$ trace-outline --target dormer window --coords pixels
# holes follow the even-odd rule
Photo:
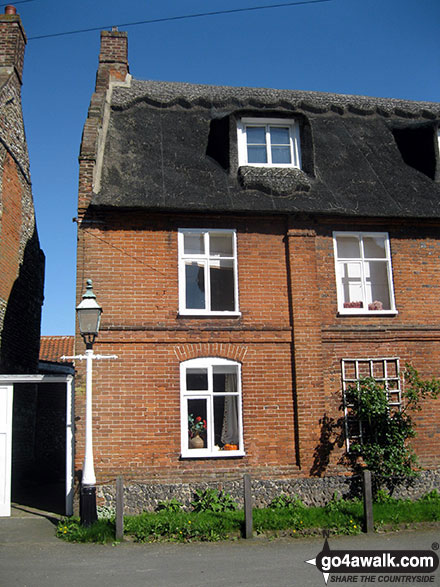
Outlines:
[[[238,125],[238,149],[240,166],[290,167],[301,168],[299,130],[297,121],[283,119],[242,118]]]

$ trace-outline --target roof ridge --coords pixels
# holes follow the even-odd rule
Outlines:
[[[237,108],[268,107],[310,111],[315,113],[333,111],[340,114],[347,112],[360,115],[377,114],[384,116],[394,115],[405,118],[423,117],[433,119],[440,115],[440,103],[436,102],[410,100],[397,98],[388,98],[326,92],[239,86],[220,86],[208,84],[196,84],[184,82],[174,82],[132,79],[130,87],[113,89],[112,106],[117,109],[126,109],[141,101],[145,101],[151,105],[171,107],[177,105],[187,108],[196,105],[206,107],[233,106]]]

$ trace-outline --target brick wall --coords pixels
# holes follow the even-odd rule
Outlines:
[[[237,228],[238,236],[240,318],[214,318],[203,320],[178,316],[177,228],[220,226],[217,218],[185,218],[136,214],[125,216],[120,214],[98,218],[96,224],[86,223],[79,231],[78,268],[79,295],[88,276],[93,277],[94,289],[104,310],[96,352],[119,355],[117,361],[96,364],[94,380],[95,432],[95,464],[99,478],[105,478],[119,470],[132,477],[176,480],[204,475],[236,475],[244,469],[261,468],[267,474],[295,475],[297,471],[293,422],[291,349],[292,343],[288,294],[283,220],[258,221],[235,218],[222,223],[223,228]],[[182,360],[207,356],[226,358],[242,363],[243,417],[248,424],[243,430],[247,456],[241,459],[205,460],[196,463],[180,460],[180,406],[179,367]],[[77,414],[82,420],[84,415],[84,381],[79,376],[76,383],[77,397]],[[81,468],[83,446],[82,427],[80,422],[77,429],[77,467]],[[77,351],[83,346],[77,337]],[[284,287],[270,287],[278,282]]]
[[[389,225],[398,316],[338,317],[332,235],[333,226],[315,223],[312,231],[300,223],[279,218],[184,216],[120,212],[91,216],[79,228],[78,265],[78,297],[83,293],[86,278],[92,278],[96,295],[104,311],[95,353],[118,354],[118,360],[94,364],[94,429],[95,467],[99,483],[123,474],[129,479],[163,482],[181,482],[239,478],[247,470],[260,479],[299,477],[347,472],[339,463],[344,447],[337,445],[325,426],[341,417],[341,358],[396,357],[412,363],[423,376],[438,375],[440,317],[436,308],[436,260],[440,253],[440,243],[414,234],[406,236],[402,225]],[[242,366],[242,396],[245,457],[236,458],[181,460],[180,455],[180,395],[179,366],[181,361],[199,357],[220,357],[239,361]],[[237,233],[240,318],[194,318],[178,316],[178,276],[177,229],[182,228],[235,228]],[[439,401],[427,402],[417,420],[419,435],[415,443],[423,467],[438,467]],[[76,385],[77,445],[76,468],[81,470],[83,457],[84,375],[80,370]],[[385,230],[385,226],[359,225],[359,230]],[[77,337],[77,353],[84,343]],[[424,278],[414,278],[421,267]]]

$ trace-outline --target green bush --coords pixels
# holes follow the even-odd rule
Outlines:
[[[113,519],[115,519],[116,514],[115,509],[114,507],[110,506],[97,506],[97,514],[98,520]]]
[[[382,382],[370,377],[362,379],[359,383],[348,388],[346,392],[346,399],[351,408],[353,415],[362,425],[362,439],[353,441],[350,446],[351,457],[354,461],[355,470],[359,469],[360,464],[357,459],[359,456],[373,475],[372,479],[374,496],[384,486],[392,493],[397,484],[404,482],[409,483],[419,474],[415,469],[417,458],[409,442],[416,434],[412,414],[421,409],[421,402],[428,397],[437,398],[440,393],[440,380],[433,378],[429,380],[422,380],[416,370],[410,365],[406,363],[403,375],[406,389],[402,392],[402,404],[398,410],[390,408],[388,393]]]
[[[169,512],[177,512],[182,510],[183,504],[174,498],[171,498],[173,499],[159,501],[157,507],[156,506],[156,511],[160,511],[165,510]]]
[[[194,512],[205,512],[209,511],[216,512],[234,511],[239,507],[230,495],[222,491],[218,491],[217,489],[207,488],[204,490],[197,490],[194,495],[194,499],[191,503]]]
[[[301,509],[306,507],[301,500],[297,497],[293,497],[293,498],[286,494],[282,493],[282,494],[274,498],[269,504],[269,508],[276,509],[281,509],[285,508],[290,509]]]

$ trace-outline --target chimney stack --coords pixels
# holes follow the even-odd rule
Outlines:
[[[23,29],[20,17],[16,12],[16,8],[11,5],[5,6],[5,14],[0,14],[0,73],[12,74],[14,71],[21,86],[22,82],[22,77],[25,47],[27,41],[25,33]]]
[[[109,81],[125,81],[127,75],[129,71],[128,62],[128,37],[127,32],[119,32],[117,27],[113,27],[111,31],[101,31],[101,44],[99,58],[99,63],[96,81],[96,92],[106,91],[109,86]]]

